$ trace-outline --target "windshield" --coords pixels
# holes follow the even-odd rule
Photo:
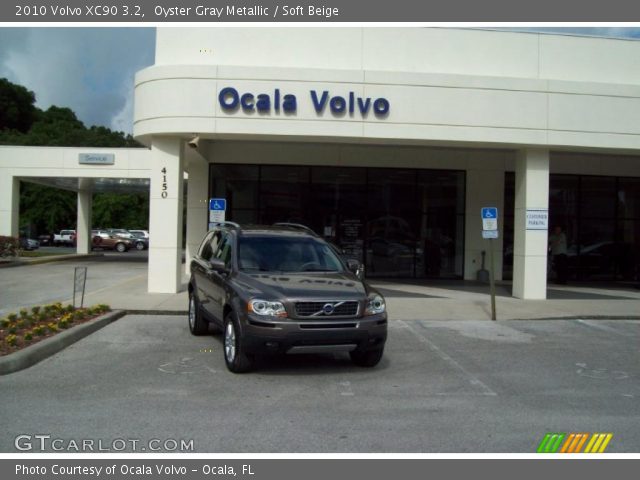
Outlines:
[[[314,238],[305,238],[251,235],[240,237],[238,254],[239,268],[244,271],[312,272],[334,272],[343,270],[341,262],[329,245],[322,241]]]

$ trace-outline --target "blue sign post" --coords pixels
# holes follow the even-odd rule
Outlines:
[[[484,239],[489,239],[489,257],[490,267],[489,271],[490,275],[490,287],[492,320],[496,320],[495,289],[495,285],[493,243],[493,239],[498,239],[498,209],[495,207],[483,207],[481,210],[481,215],[483,226],[482,235]]]

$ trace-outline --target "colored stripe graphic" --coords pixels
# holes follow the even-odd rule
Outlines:
[[[581,449],[589,435],[588,433],[571,433],[568,437],[559,453],[579,453]]]
[[[603,453],[606,449],[613,436],[613,433],[595,433],[592,435],[589,433],[552,433],[545,434],[537,450],[537,453],[581,453],[583,446],[587,443],[584,453]]]
[[[537,450],[537,453],[556,453],[567,433],[547,433],[540,444]]]
[[[590,440],[585,449],[585,453],[603,453],[611,439],[613,435],[610,433],[595,433]]]

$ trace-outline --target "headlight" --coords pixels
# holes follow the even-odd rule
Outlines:
[[[365,312],[366,315],[372,315],[379,314],[385,312],[386,308],[385,301],[381,295],[375,294],[368,297],[367,306]]]
[[[287,313],[284,306],[281,302],[268,301],[260,299],[253,299],[248,302],[248,312],[258,314],[256,315],[271,316],[286,317]]]

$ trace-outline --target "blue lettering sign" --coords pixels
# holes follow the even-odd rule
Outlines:
[[[295,113],[297,109],[297,97],[292,94],[281,94],[280,89],[274,89],[273,95],[266,93],[255,94],[250,92],[240,94],[234,87],[225,87],[219,91],[218,100],[221,108],[229,112],[239,108],[248,113],[255,111],[266,113],[273,111],[278,113],[282,110],[286,113]],[[332,95],[326,89],[319,94],[316,90],[310,90],[310,95],[313,108],[319,114],[323,114],[327,108],[333,115],[340,116],[348,113],[350,117],[357,113],[364,117],[371,111],[378,117],[385,116],[390,112],[390,102],[385,98],[359,97],[351,90],[347,97],[336,95]]]

